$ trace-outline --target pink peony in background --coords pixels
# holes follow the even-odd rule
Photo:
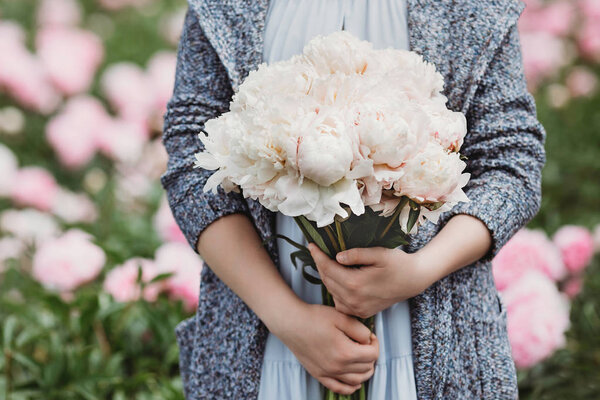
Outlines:
[[[582,16],[581,28],[578,32],[578,46],[583,55],[592,60],[600,60],[600,1],[596,0],[581,0],[578,2]]]
[[[33,257],[32,272],[34,278],[47,288],[60,291],[71,291],[95,278],[103,268],[106,258],[104,251],[92,242],[92,235],[79,230],[71,229],[59,237],[47,240],[42,243]]]
[[[590,231],[583,227],[571,225],[562,226],[554,235],[552,239],[561,252],[564,263],[571,273],[577,273],[584,269],[590,262],[594,252],[594,242]]]
[[[52,207],[52,213],[67,223],[90,223],[95,221],[97,217],[97,211],[96,206],[88,196],[82,193],[74,193],[61,188],[55,197]]]
[[[41,26],[74,26],[80,24],[82,17],[82,12],[81,7],[76,0],[41,0],[37,10],[37,23]]]
[[[138,269],[140,266],[142,270],[142,282],[149,283],[158,273],[157,267],[153,260],[137,257],[128,260],[124,264],[117,266],[109,271],[106,276],[103,286],[105,291],[113,296],[116,301],[123,302],[128,302],[138,300],[141,296],[145,300],[151,302],[155,301],[162,289],[162,282],[159,282],[146,285],[142,293],[140,285],[137,283]]]
[[[191,311],[198,305],[198,301],[200,286],[200,275],[203,264],[202,260],[197,253],[194,252],[188,244],[174,242],[164,244],[158,249],[155,255],[156,264],[160,273],[173,272],[174,274],[165,281],[166,288],[172,298],[182,300],[187,310]]]
[[[41,61],[47,71],[55,87],[65,95],[72,95],[87,90],[90,86],[96,71],[105,54],[101,40],[92,32],[73,27],[57,26],[49,26],[39,29],[36,38],[36,48]]]
[[[49,114],[57,107],[60,101],[60,95],[53,86],[48,72],[38,57],[29,52],[25,45],[25,33],[22,27],[15,22],[0,20],[0,54],[10,54],[10,57],[3,57],[0,66],[0,88],[7,92],[24,107],[30,108],[43,114]]]
[[[500,294],[507,307],[507,327],[514,360],[517,368],[529,368],[549,356],[557,349],[564,346],[566,341],[565,334],[570,325],[569,314],[569,303],[565,296],[560,293],[553,282],[544,274],[535,270],[530,270]]]
[[[17,173],[11,191],[11,197],[16,203],[22,206],[32,206],[43,211],[51,211],[55,197],[58,193],[59,187],[52,174],[43,168],[34,166],[21,168]]]
[[[27,208],[21,210],[9,209],[0,213],[0,228],[3,233],[9,234],[14,237],[27,244],[40,244],[50,238],[57,237],[60,233],[59,223],[49,214],[33,209]]]
[[[165,196],[163,196],[158,210],[154,217],[154,225],[156,230],[163,241],[168,242],[174,242],[187,243],[186,239],[173,217],[172,213]]]
[[[583,285],[583,280],[581,276],[573,276],[566,281],[562,290],[570,299],[572,299],[579,295],[582,289]]]
[[[105,122],[110,117],[98,99],[87,94],[73,97],[68,100],[59,113],[49,120],[46,126],[46,137],[49,143],[55,151],[62,164],[70,168],[78,168],[89,162],[97,151]]]
[[[595,93],[598,85],[598,79],[594,73],[585,67],[573,67],[566,79],[566,84],[572,97],[580,97],[589,96]]]
[[[567,271],[563,263],[560,251],[556,247],[543,231],[539,230],[531,230],[524,228],[517,232],[498,253],[492,261],[493,271],[496,287],[500,290],[504,290],[521,278],[521,276],[530,270],[535,270],[543,274],[554,281],[560,280],[566,276]]]
[[[0,169],[2,172],[0,175],[0,196],[6,196],[10,194],[18,171],[18,162],[17,158],[11,150],[7,147],[0,143]]]
[[[18,259],[21,255],[25,249],[23,242],[16,238],[10,237],[2,237],[0,240],[0,273],[4,272],[6,268],[6,262],[11,259]]]

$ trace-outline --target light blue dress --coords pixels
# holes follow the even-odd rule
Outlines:
[[[265,29],[263,61],[270,62],[286,59],[301,52],[305,44],[317,34],[328,34],[338,30],[345,29],[362,39],[370,40],[376,48],[392,47],[402,49],[409,49],[406,16],[406,5],[404,0],[270,0]],[[375,315],[375,332],[380,343],[380,353],[369,388],[368,399],[373,400],[416,400],[416,391],[413,368],[409,306],[407,301],[398,303]],[[322,395],[319,382],[307,372],[294,355],[275,335],[269,333],[264,354],[258,400],[311,400],[320,399]],[[277,239],[280,263],[279,270],[284,279],[297,295],[307,303],[318,304],[322,303],[320,287],[309,283],[304,279],[300,270],[295,268],[290,260],[289,254],[296,249],[282,239]],[[278,232],[300,243],[308,244],[293,218],[276,213],[276,228]]]

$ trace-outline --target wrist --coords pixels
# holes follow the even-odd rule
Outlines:
[[[269,301],[269,305],[263,312],[263,317],[261,318],[270,332],[280,338],[284,335],[286,331],[295,329],[293,326],[293,322],[298,320],[302,314],[306,311],[308,304],[303,301],[297,296],[291,292],[291,295],[284,295],[276,297]]]
[[[448,268],[447,257],[440,257],[440,255],[428,248],[427,245],[411,255],[414,257],[414,263],[416,267],[417,273],[421,275],[423,281],[425,286],[423,290],[444,277],[446,269]]]

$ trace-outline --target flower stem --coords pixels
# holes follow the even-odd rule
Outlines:
[[[335,253],[337,253],[340,251],[337,245],[332,229],[330,225],[326,225],[325,227],[325,231],[327,234],[329,239],[332,244],[333,248],[334,246]]]
[[[343,236],[342,228],[341,227],[341,223],[336,219],[335,218],[335,223],[337,235],[338,238],[341,251],[347,250],[346,249],[346,245]]]
[[[401,211],[404,207],[406,203],[403,198],[400,202],[396,208],[396,209],[385,228],[379,237],[379,240],[383,239],[391,227],[392,225],[399,215]]]

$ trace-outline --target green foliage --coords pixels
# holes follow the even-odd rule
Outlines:
[[[175,325],[189,316],[181,303],[169,299],[163,294],[152,304],[141,301],[125,304],[114,301],[101,287],[106,270],[97,280],[78,289],[72,299],[64,300],[58,294],[44,288],[31,278],[30,251],[27,258],[13,261],[5,271],[0,273],[0,400],[59,400],[80,399],[145,400],[184,399],[178,365],[179,354],[174,332]],[[82,191],[85,174],[93,169],[102,171],[107,177],[107,184],[98,193],[88,193],[98,208],[99,218],[95,224],[76,226],[92,234],[95,242],[107,253],[107,269],[132,257],[152,257],[160,242],[151,222],[163,192],[159,182],[155,182],[150,194],[136,210],[125,210],[116,198],[115,169],[113,162],[99,155],[88,165],[80,170],[71,171],[62,167],[44,137],[48,117],[24,109],[25,130],[16,136],[5,135],[0,138],[17,156],[21,166],[38,165],[48,169],[61,185],[74,191]],[[114,12],[99,8],[97,0],[79,0],[85,12],[81,27],[94,31],[102,38],[105,48],[105,58],[92,85],[91,94],[99,96],[99,78],[106,67],[114,62],[129,61],[143,66],[154,53],[161,50],[174,51],[173,46],[165,42],[160,33],[160,18],[177,7],[185,6],[185,0],[160,0],[141,10],[130,8]],[[27,44],[33,49],[37,0],[0,0],[0,16],[23,24],[27,31]],[[7,96],[0,92],[0,107],[16,104]],[[4,199],[0,201],[0,211],[12,208],[12,204]],[[167,275],[162,274],[155,279],[164,279]]]
[[[523,399],[555,400],[564,399],[600,399],[600,303],[599,299],[600,289],[600,257],[596,257],[593,264],[586,273],[582,293],[573,300],[571,314],[571,327],[567,334],[567,343],[566,347],[557,351],[552,357],[528,370],[519,372],[520,393]]]
[[[547,132],[546,150],[547,162],[543,172],[543,196],[541,210],[531,223],[531,227],[542,228],[551,234],[564,224],[577,224],[591,229],[600,223],[600,109],[600,92],[592,98],[575,99],[560,109],[551,108],[546,100],[546,90],[541,90],[537,97],[538,115]],[[573,300],[571,307],[571,327],[567,334],[567,345],[545,361],[527,371],[520,371],[519,378],[521,397],[529,400],[600,399],[600,258],[596,257],[591,267],[586,271],[583,292]]]
[[[44,289],[20,268],[10,268],[4,274],[0,286],[0,318],[2,322],[0,349],[5,356],[0,361],[0,392],[7,400],[24,399],[183,399],[178,367],[178,350],[174,335],[174,326],[186,316],[181,304],[162,297],[154,304],[139,301],[125,304],[116,302],[95,283],[80,288],[69,302],[57,295]]]

